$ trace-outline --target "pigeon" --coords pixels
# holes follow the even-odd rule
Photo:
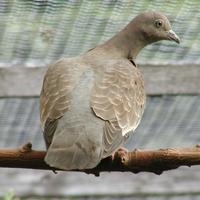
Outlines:
[[[126,27],[104,43],[78,56],[70,58],[62,58],[52,64],[50,64],[44,77],[43,84],[40,96],[40,115],[44,138],[46,144],[47,150],[45,161],[49,166],[56,168],[65,170],[78,169],[90,169],[95,167],[99,164],[101,160],[111,155],[118,150],[121,145],[125,142],[131,133],[136,129],[140,122],[145,108],[145,93],[143,76],[135,63],[136,57],[143,48],[148,45],[161,40],[170,40],[180,44],[180,39],[172,29],[170,23],[165,15],[159,12],[153,11],[147,11],[135,17]]]

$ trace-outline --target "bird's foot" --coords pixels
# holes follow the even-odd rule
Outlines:
[[[123,147],[120,147],[119,149],[112,154],[112,160],[120,160],[120,162],[123,162],[123,158],[127,157],[126,156],[129,151],[129,150]]]

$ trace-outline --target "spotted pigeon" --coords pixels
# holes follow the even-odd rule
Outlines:
[[[104,158],[114,153],[124,142],[132,132],[136,129],[139,124],[143,114],[145,106],[145,94],[143,77],[135,62],[138,53],[146,46],[152,43],[162,40],[171,40],[179,43],[180,39],[172,30],[168,20],[161,12],[147,11],[137,16],[122,30],[104,43],[76,57],[68,58],[62,58],[49,66],[44,79],[40,97],[40,114],[44,137],[47,149],[47,153],[45,157],[45,162],[50,166],[66,170],[75,169],[83,169],[94,168]]]

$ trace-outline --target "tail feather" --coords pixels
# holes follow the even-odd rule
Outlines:
[[[57,136],[55,137],[54,137],[45,157],[45,162],[52,167],[53,167],[66,170],[77,169],[87,169],[95,167],[100,161],[101,159],[101,147],[97,145],[94,144],[91,140],[87,138],[87,134],[83,132],[83,128],[80,134],[74,134],[71,132],[66,131],[68,130],[64,130],[64,132],[59,134],[54,134]],[[67,138],[66,136],[66,132],[68,132]]]

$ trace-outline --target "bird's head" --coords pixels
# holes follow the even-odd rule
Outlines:
[[[159,12],[149,11],[148,11],[139,15],[135,18],[134,18],[132,22],[133,26],[136,26],[141,39],[147,43],[148,44],[162,40],[168,40],[173,41],[177,43],[180,43],[180,39],[172,29],[169,21],[166,16]]]
[[[112,54],[113,57],[114,48],[116,53],[116,55],[124,56],[129,59],[134,60],[135,60],[140,51],[147,45],[162,40],[168,40],[173,41],[177,43],[180,43],[180,39],[172,29],[169,21],[166,16],[159,12],[152,11],[149,11],[142,13],[137,16],[121,31],[101,46],[101,47],[105,48],[106,46],[107,54],[109,50]]]

